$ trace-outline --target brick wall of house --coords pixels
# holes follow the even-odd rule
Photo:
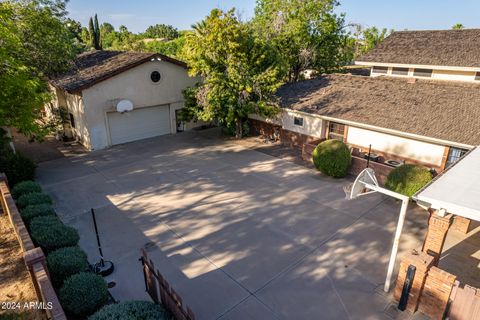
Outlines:
[[[253,134],[256,134],[268,136],[272,136],[276,129],[279,133],[279,137],[281,142],[285,145],[287,145],[293,148],[302,149],[304,144],[318,139],[318,138],[283,129],[280,125],[278,125],[254,119],[249,119],[250,129]]]
[[[387,179],[388,174],[395,168],[378,162],[370,161],[368,166],[375,171],[375,175],[380,185],[384,185]],[[349,173],[355,176],[357,175],[367,167],[367,160],[356,156],[352,156],[352,165]]]
[[[472,222],[468,219],[464,217],[459,216],[455,216],[452,224],[451,229],[458,231],[462,233],[466,234],[469,232],[470,222]]]

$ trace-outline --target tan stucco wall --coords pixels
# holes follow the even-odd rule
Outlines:
[[[433,79],[445,80],[466,81],[475,81],[476,72],[456,71],[455,71],[434,70],[432,76]]]
[[[367,148],[372,144],[372,149],[377,150],[407,158],[414,159],[421,162],[438,166],[441,166],[443,155],[445,150],[445,146],[432,144],[396,136],[363,129],[350,126],[348,129],[347,142],[348,143]]]
[[[444,80],[453,81],[475,81],[476,72],[472,71],[465,71],[443,70],[433,69],[432,76],[430,79]],[[396,77],[399,78],[414,77],[414,72],[414,68],[409,68],[408,76],[396,75],[392,74],[393,67],[388,67],[388,74],[373,73],[373,66],[371,69],[371,77],[386,76]],[[415,77],[421,79],[429,79],[422,77]]]
[[[82,145],[84,145],[87,149],[91,149],[91,145],[87,123],[85,115],[85,108],[83,100],[81,95],[77,94],[71,94],[64,92],[64,101],[65,105],[59,105],[67,108],[68,112],[73,114],[75,123],[75,128],[73,128],[75,135]]]
[[[83,100],[85,104],[85,120],[88,126],[92,150],[101,149],[111,145],[107,122],[106,112],[115,111],[116,102],[122,99],[127,99],[133,102],[135,108],[170,104],[171,125],[172,133],[176,133],[175,116],[175,109],[183,107],[183,100],[182,90],[189,86],[192,86],[200,80],[196,78],[189,77],[185,68],[163,61],[151,61],[138,66],[97,84],[87,89],[82,92]],[[155,70],[159,71],[162,77],[160,82],[155,84],[150,81],[150,73]]]
[[[293,111],[294,110],[283,110],[276,118],[266,119],[258,115],[253,114],[249,115],[249,118],[262,121],[279,125],[284,129],[294,132],[319,138],[323,138],[324,128],[326,122],[318,117],[314,117]],[[299,126],[294,124],[294,118],[296,117],[303,118],[303,126]]]
[[[84,110],[84,104],[81,95],[77,94],[70,94],[63,90],[55,87],[51,87],[50,90],[54,97],[54,98],[49,104],[49,108],[46,108],[47,113],[47,117],[53,117],[54,115],[50,108],[56,109],[60,107],[66,108],[67,112],[73,114],[75,123],[75,128],[72,128],[74,136],[79,140],[81,144],[90,150],[90,142],[89,135],[85,119]]]
[[[302,134],[320,138],[322,137],[322,134],[324,125],[324,121],[319,118],[309,116],[305,116],[305,114],[301,114],[296,112],[287,110],[282,113],[282,125],[284,129]],[[298,117],[303,119],[303,126],[299,126],[294,124],[294,117]]]

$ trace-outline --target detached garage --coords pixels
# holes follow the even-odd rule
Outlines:
[[[51,81],[52,89],[57,99],[48,108],[65,108],[68,114],[69,123],[65,125],[65,133],[80,142],[89,150],[103,149],[110,146],[163,135],[176,133],[179,121],[176,117],[178,110],[184,107],[183,89],[196,84],[200,80],[188,76],[186,63],[155,53],[124,52],[118,51],[91,51],[78,56],[70,72]],[[192,128],[194,124],[184,124],[183,128],[187,130]]]

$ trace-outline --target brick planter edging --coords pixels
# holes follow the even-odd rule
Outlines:
[[[24,260],[33,282],[38,299],[44,303],[45,310],[49,319],[58,320],[66,320],[67,318],[59,301],[49,277],[48,270],[46,266],[46,258],[41,248],[35,247],[26,227],[20,215],[19,211],[11,194],[5,174],[0,173],[0,199],[2,212],[8,215],[10,221],[13,227],[20,245],[23,252]]]

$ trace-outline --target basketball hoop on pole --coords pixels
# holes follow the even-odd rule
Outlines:
[[[371,168],[366,168],[357,176],[354,182],[345,186],[344,190],[347,200],[352,200],[362,196],[378,192],[402,201],[402,205],[400,211],[396,230],[388,268],[384,289],[385,293],[389,291],[399,245],[400,238],[402,231],[410,198],[404,195],[392,191],[379,186],[374,170]]]

